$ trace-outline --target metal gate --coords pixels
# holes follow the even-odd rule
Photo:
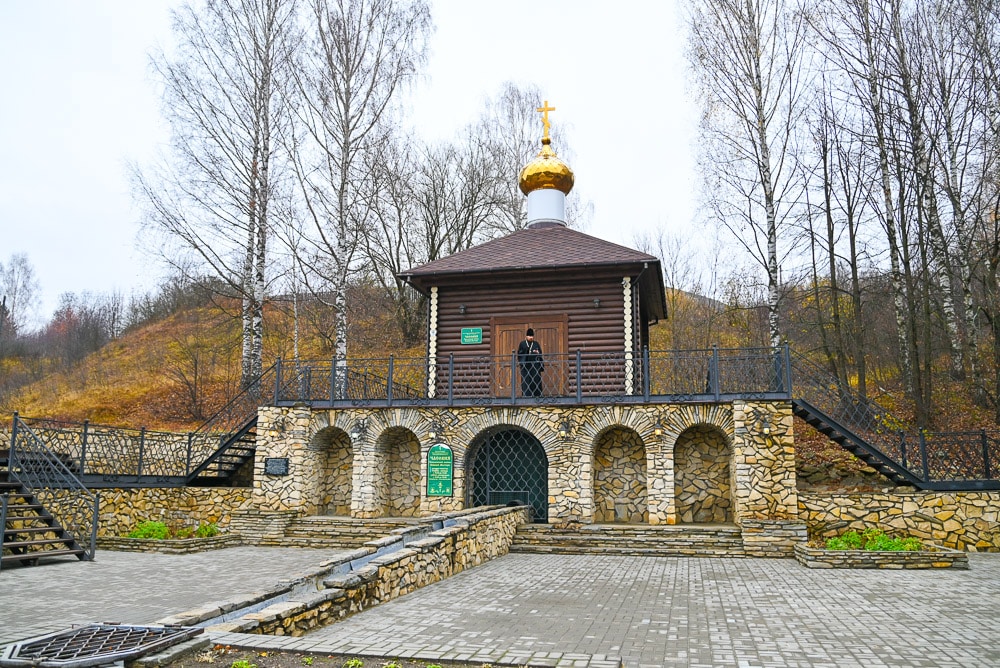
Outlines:
[[[534,522],[546,523],[548,510],[547,458],[540,442],[532,434],[516,429],[503,429],[490,432],[480,437],[478,447],[474,446],[470,460],[471,480],[468,496],[469,506],[490,505],[504,505],[514,502],[520,502],[532,506]]]

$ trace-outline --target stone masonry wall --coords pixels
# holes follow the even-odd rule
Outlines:
[[[258,421],[256,433],[256,452],[254,465],[253,506],[263,510],[294,510],[307,514],[319,513],[327,496],[323,463],[325,458],[323,450],[311,442],[315,432],[311,409],[307,407],[280,408],[276,407],[261,407],[258,412]],[[273,475],[265,472],[266,458],[287,458],[289,462],[289,475]]]
[[[799,517],[795,469],[795,457],[792,410],[788,402],[738,402],[733,403],[734,435],[733,461],[736,497],[735,517],[751,519],[794,520]]]
[[[911,535],[942,546],[958,550],[996,552],[1000,551],[1000,492],[897,492],[893,493],[851,494],[799,493],[800,514],[807,525],[811,536],[817,538],[831,537],[852,529],[860,531],[874,525],[893,535]]]
[[[142,521],[161,521],[173,528],[195,527],[202,523],[213,523],[223,530],[229,526],[234,513],[250,505],[250,490],[246,488],[203,488],[181,487],[170,488],[99,489],[92,492],[100,495],[98,536],[125,536]],[[63,490],[46,490],[44,503],[58,519],[60,512],[58,499],[68,493]]]
[[[675,474],[678,519],[683,523],[729,523],[733,521],[732,489],[730,471],[731,449],[724,434],[716,428],[698,425],[685,430],[678,439],[674,448]]]
[[[646,489],[646,454],[643,442],[634,431],[613,428],[601,437],[596,444],[594,458],[594,522],[602,523],[613,522],[648,523],[648,505]]]
[[[327,429],[314,436],[309,447],[319,449],[322,453],[319,459],[321,467],[317,505],[326,514],[345,516],[350,515],[354,451],[349,435],[336,429]]]
[[[262,510],[292,510],[307,514],[344,511],[349,492],[352,517],[374,517],[397,514],[419,515],[465,508],[466,461],[471,447],[487,432],[507,428],[523,429],[539,440],[548,462],[549,522],[558,523],[609,521],[615,517],[657,525],[690,521],[797,520],[797,513],[790,405],[782,402],[755,403],[601,406],[351,408],[310,412],[308,408],[262,408],[258,425],[258,452],[255,464],[254,504]],[[426,459],[429,446],[438,441],[448,444],[454,452],[453,496],[426,498]],[[265,457],[288,457],[292,476],[267,476],[262,472]],[[689,491],[706,479],[711,480],[711,491],[699,490],[697,504]],[[700,503],[699,512],[679,512],[678,499],[691,510]],[[676,474],[681,469],[685,477],[678,497]],[[675,458],[678,452],[688,452],[680,466]],[[560,425],[569,423],[569,433],[560,434]],[[769,433],[758,433],[766,421]],[[345,484],[348,469],[352,484]]]
[[[386,479],[388,489],[385,495],[387,499],[387,515],[404,517],[418,515],[421,503],[421,455],[420,444],[413,434],[404,430],[398,430],[387,437],[386,448],[388,452],[388,469]]]
[[[398,597],[508,553],[518,526],[530,520],[527,507],[514,508],[496,508],[455,518],[452,525],[430,533],[426,538],[409,542],[403,547],[376,557],[363,566],[342,575],[328,575],[342,564],[342,560],[324,564],[326,571],[301,577],[316,580],[320,589],[296,595],[238,619],[210,627],[215,630],[290,636],[300,636],[312,629],[327,625],[347,616]],[[160,622],[191,625],[207,621],[203,607]],[[369,546],[347,556],[347,561],[372,554],[376,545],[384,546],[401,539],[397,536],[371,542]]]

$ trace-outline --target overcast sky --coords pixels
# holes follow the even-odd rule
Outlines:
[[[27,253],[43,290],[42,318],[48,318],[63,292],[141,291],[155,286],[162,270],[137,247],[138,213],[129,190],[126,164],[149,162],[166,139],[156,86],[148,70],[148,53],[155,44],[171,45],[169,9],[182,4],[177,0],[107,0],[28,2],[0,1],[0,261],[6,262],[12,253]],[[478,117],[486,95],[495,95],[504,81],[537,85],[556,110],[550,115],[556,151],[561,127],[568,126],[572,135],[577,192],[595,205],[593,219],[586,233],[630,246],[636,234],[664,229],[683,234],[691,231],[697,186],[694,143],[697,108],[685,84],[684,35],[677,3],[654,0],[619,2],[570,0],[479,2],[464,0],[432,0],[435,26],[426,80],[413,95],[411,117],[425,139],[444,139]]]

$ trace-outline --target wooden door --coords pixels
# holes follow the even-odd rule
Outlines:
[[[547,315],[534,318],[495,318],[491,320],[492,354],[494,359],[493,388],[495,397],[511,397],[511,362],[520,342],[525,339],[525,332],[529,327],[534,330],[535,338],[542,350],[544,369],[542,373],[542,396],[561,396],[566,394],[568,332],[567,331],[568,315],[551,316]],[[516,372],[513,381],[519,383]],[[521,395],[520,387],[517,387],[517,396]]]

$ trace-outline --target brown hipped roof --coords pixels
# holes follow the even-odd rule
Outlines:
[[[645,266],[652,270],[642,277],[645,288],[654,290],[651,301],[657,317],[665,317],[665,299],[659,260],[654,256],[591,236],[558,224],[548,226],[523,229],[508,235],[400,273],[400,277],[421,290],[432,284],[434,277],[501,272],[526,271],[530,270],[632,265],[638,275]]]
[[[400,273],[404,277],[444,274],[580,266],[629,264],[658,261],[653,256],[588,235],[561,225],[555,225],[547,227],[523,229],[501,238],[489,241],[474,247]]]

